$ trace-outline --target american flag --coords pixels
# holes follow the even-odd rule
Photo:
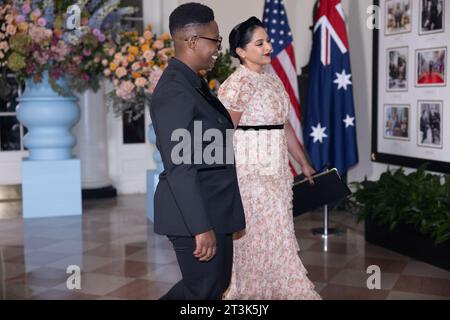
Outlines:
[[[347,170],[358,162],[358,154],[356,138],[355,117],[353,100],[352,77],[350,65],[349,46],[346,27],[345,17],[340,0],[320,0],[318,12],[315,20],[313,46],[309,66],[309,84],[307,114],[305,121],[305,145],[316,169],[328,164],[337,168],[342,175],[346,174]]]
[[[297,136],[299,143],[303,148],[303,143],[301,121],[301,114],[297,75],[295,58],[292,35],[284,5],[284,1],[280,0],[266,0],[264,9],[263,22],[270,37],[273,49],[271,65],[274,71],[281,80],[290,98],[290,104],[289,121]],[[294,174],[298,174],[292,164],[291,168]]]

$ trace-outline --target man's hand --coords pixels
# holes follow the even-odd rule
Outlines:
[[[216,252],[216,239],[214,231],[211,230],[204,233],[195,236],[196,245],[196,249],[193,253],[196,258],[200,261],[207,261],[211,260],[215,256]]]

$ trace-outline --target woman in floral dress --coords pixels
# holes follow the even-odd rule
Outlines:
[[[289,167],[288,151],[301,166],[302,171],[311,182],[314,171],[308,163],[298,142],[293,129],[288,121],[289,113],[289,98],[279,78],[273,73],[266,71],[264,67],[270,64],[272,48],[269,38],[261,22],[257,18],[253,17],[233,28],[230,37],[230,49],[233,56],[239,58],[241,65],[219,88],[219,98],[228,110],[237,129],[234,138],[237,171],[246,220],[246,229],[234,235],[234,253],[232,277],[229,288],[224,295],[224,299],[254,299],[259,300],[272,299],[320,299],[298,255],[299,247],[294,230],[292,210],[292,192],[293,176]]]

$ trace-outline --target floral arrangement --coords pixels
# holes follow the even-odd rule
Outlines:
[[[121,114],[126,110],[133,112],[128,112],[133,118],[137,118],[144,114],[144,108],[155,88],[158,81],[167,65],[168,61],[174,54],[172,38],[166,33],[158,37],[152,31],[151,24],[145,28],[144,34],[140,35],[135,31],[121,33],[117,43],[113,44],[108,44],[107,53],[108,57],[102,60],[102,64],[104,68],[103,74],[111,80],[114,86],[114,90],[108,94],[109,102],[116,114]]]
[[[204,76],[208,82],[209,87],[211,91],[217,95],[220,85],[237,69],[233,65],[232,57],[228,49],[224,53],[220,52],[218,58],[214,67],[210,72],[204,73]]]
[[[64,29],[67,16],[67,8],[74,2],[65,0],[15,0],[5,2],[0,0],[0,21],[5,27],[5,32],[0,33],[0,66],[4,72],[11,71],[16,74],[18,81],[22,82],[28,78],[32,78],[36,82],[40,82],[44,72],[48,72],[50,84],[55,91],[63,95],[66,94],[56,81],[65,76],[72,89],[81,92],[89,88],[97,91],[103,69],[100,62],[106,56],[104,45],[110,35],[110,24],[118,25],[122,16],[135,12],[131,7],[118,9],[121,0],[98,1],[94,0],[79,0],[75,3],[81,9],[80,26],[72,31]]]

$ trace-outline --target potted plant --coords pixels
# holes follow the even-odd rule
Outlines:
[[[365,220],[365,236],[367,241],[432,264],[450,270],[450,175],[437,175],[426,172],[426,164],[413,173],[405,174],[403,167],[393,171],[389,169],[383,173],[378,181],[368,181],[367,177],[363,182],[353,184],[356,188],[351,199],[351,203],[358,216],[358,221]]]

